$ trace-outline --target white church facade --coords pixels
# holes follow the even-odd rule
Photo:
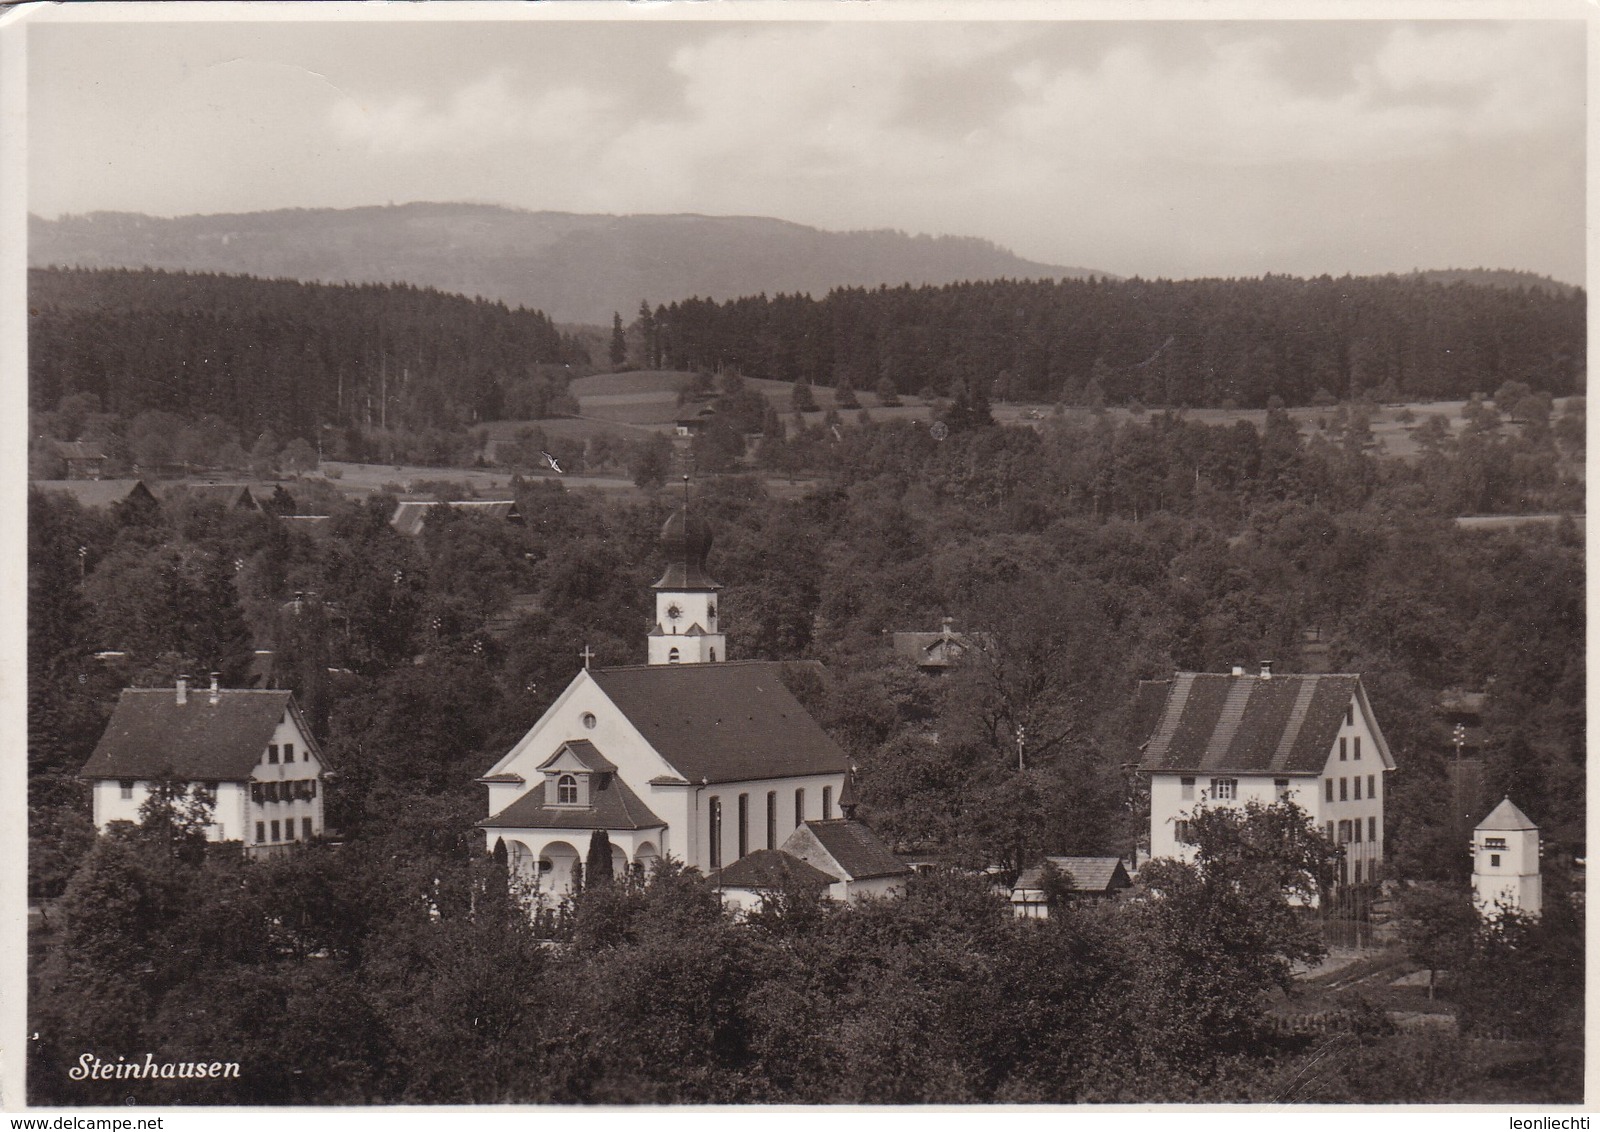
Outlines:
[[[615,874],[668,856],[710,874],[758,850],[778,850],[807,822],[840,821],[849,760],[785,686],[779,662],[730,661],[717,614],[718,585],[707,575],[704,561],[712,540],[707,525],[684,509],[671,516],[661,532],[668,566],[655,585],[657,620],[648,640],[648,665],[583,669],[527,733],[478,780],[488,787],[488,817],[481,824],[489,850],[503,841],[511,868],[553,894],[569,890],[595,830],[604,829],[612,847]]]

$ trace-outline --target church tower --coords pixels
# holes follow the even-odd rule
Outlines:
[[[718,629],[717,593],[721,587],[706,574],[705,560],[712,542],[711,528],[704,520],[689,514],[688,504],[671,515],[662,528],[661,539],[666,556],[666,570],[653,587],[656,592],[656,623],[648,639],[648,664],[710,663],[727,660],[726,638]]]
[[[1472,882],[1474,902],[1482,916],[1491,917],[1503,909],[1516,910],[1530,917],[1539,917],[1542,905],[1540,869],[1540,841],[1538,827],[1507,797],[1480,822],[1475,830],[1472,847],[1474,863]]]

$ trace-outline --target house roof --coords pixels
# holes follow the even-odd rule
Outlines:
[[[247,781],[287,711],[299,717],[289,690],[223,689],[214,705],[206,688],[190,689],[185,704],[178,705],[174,688],[124,689],[102,737],[80,774],[93,779],[154,778],[168,774],[186,781]],[[302,740],[321,762],[321,755],[303,722],[300,727]]]
[[[103,460],[107,458],[106,453],[98,443],[83,441],[55,441],[54,445],[57,452],[63,459],[78,459]]]
[[[778,888],[794,884],[819,887],[825,887],[834,884],[837,879],[801,859],[781,850],[761,849],[748,854],[727,867],[710,872],[709,878],[716,886],[758,890]]]
[[[590,786],[590,806],[582,807],[550,805],[546,803],[544,786],[537,785],[497,814],[478,824],[480,828],[607,830],[640,830],[664,827],[666,823],[651,811],[617,775],[608,773],[599,776]]]
[[[164,485],[160,490],[160,495],[163,500],[185,497],[217,502],[227,506],[234,506],[251,510],[260,510],[259,504],[250,490],[250,485],[241,483],[191,483],[178,481]]]
[[[1480,830],[1517,831],[1536,830],[1540,828],[1528,818],[1507,796],[1475,827]]]
[[[1131,881],[1120,857],[1047,857],[1046,861],[1056,867],[1063,874],[1071,891],[1103,893],[1114,889],[1130,887]],[[1046,865],[1042,864],[1023,871],[1013,888],[1020,890],[1040,890]]]
[[[570,751],[585,768],[593,772],[615,772],[618,768],[604,756],[591,741],[581,740],[567,740],[546,760],[536,769],[543,770],[559,759],[563,751]]]
[[[862,822],[846,819],[805,821],[801,828],[809,832],[844,873],[840,880],[859,880],[907,874],[911,869],[897,858],[874,832]],[[785,845],[796,844],[797,831]]]
[[[46,480],[34,481],[33,486],[42,491],[65,493],[74,496],[81,505],[87,507],[107,507],[140,494],[155,503],[155,497],[141,479],[103,479],[99,480]]]
[[[958,634],[935,632],[911,632],[895,631],[892,637],[892,647],[896,654],[907,658],[924,667],[948,667],[967,646],[964,636]]]
[[[592,679],[653,748],[683,777],[692,782],[718,782],[846,772],[848,761],[844,752],[822,729],[781,681],[781,663],[747,661],[598,668],[588,671]]]
[[[1169,681],[1141,682],[1135,717],[1153,721],[1140,767],[1146,771],[1231,771],[1245,773],[1316,774],[1324,768],[1352,698],[1362,707],[1384,767],[1393,768],[1393,759],[1366,702],[1358,674],[1288,674],[1269,677],[1205,673],[1178,673]]]
[[[421,533],[427,514],[434,508],[445,506],[475,515],[480,515],[515,523],[523,522],[514,500],[466,500],[442,502],[435,500],[404,500],[398,503],[395,513],[390,522],[401,534],[416,535]]]

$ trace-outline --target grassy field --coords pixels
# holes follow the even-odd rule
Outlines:
[[[531,421],[495,421],[482,426],[492,442],[513,440],[523,428],[538,427],[549,437],[583,441],[607,432],[625,439],[674,432],[674,421],[693,412],[693,405],[679,406],[678,391],[694,378],[692,374],[664,369],[591,375],[574,380],[569,387],[580,406],[579,416]],[[470,483],[480,497],[508,492],[510,471],[328,463],[324,466],[336,470],[335,485],[348,494],[360,494],[389,485],[405,485],[427,479]],[[1456,433],[1464,427],[1463,400],[1385,405],[1376,409],[1371,424],[1374,454],[1410,459],[1419,455],[1413,432],[1430,415],[1443,415]],[[1085,407],[1060,410],[1051,405],[1006,403],[993,406],[994,418],[1003,425],[1044,429],[1053,418],[1089,424],[1096,414]],[[937,407],[907,395],[902,406],[883,408],[875,394],[858,391],[858,398],[873,421],[907,421],[932,424]],[[1183,409],[1183,419],[1222,427],[1243,420],[1263,429],[1266,410]],[[746,384],[770,400],[786,422],[794,420],[789,407],[794,385],[765,379],[746,379]],[[1334,429],[1335,409],[1307,407],[1287,410],[1307,439],[1323,429]],[[562,476],[569,488],[589,487],[609,492],[637,492],[627,478],[614,474]],[[803,415],[808,426],[822,424],[833,392],[821,387],[814,394],[823,408]],[[806,483],[791,485],[787,479],[771,479],[768,489],[780,494],[805,491]],[[1105,415],[1118,423],[1135,417],[1127,408],[1104,409]],[[854,427],[859,416],[855,409],[840,412],[842,427]]]
[[[654,370],[595,375],[574,380],[570,388],[580,403],[580,417],[561,421],[536,422],[551,435],[586,437],[610,427],[622,433],[671,431],[675,420],[693,409],[677,405],[677,391],[694,378],[686,372]],[[1374,452],[1410,460],[1419,454],[1412,434],[1428,415],[1443,415],[1456,432],[1464,426],[1463,400],[1382,405],[1371,419]],[[932,421],[935,408],[915,397],[905,396],[900,407],[884,408],[874,393],[858,391],[857,397],[875,421]],[[992,407],[997,422],[1042,428],[1056,411],[1048,404],[1004,403]],[[1181,411],[1184,419],[1212,425],[1229,425],[1243,419],[1264,428],[1266,410],[1188,409]],[[787,382],[747,378],[746,384],[768,398],[787,420],[791,419],[790,406],[794,386]],[[1334,408],[1303,407],[1287,410],[1306,437],[1333,426]],[[832,399],[831,389],[815,389],[819,411],[804,414],[807,424],[821,424]],[[517,428],[533,422],[499,422],[488,427],[496,438],[513,436]],[[1066,420],[1093,420],[1093,411],[1085,408],[1063,409]],[[1124,407],[1104,410],[1115,421],[1127,420],[1133,415]],[[840,411],[845,426],[855,424],[856,410]]]

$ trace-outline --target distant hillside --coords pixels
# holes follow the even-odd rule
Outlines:
[[[1581,289],[1543,275],[1525,271],[1505,269],[1471,268],[1467,269],[1442,269],[1413,271],[1408,277],[1443,284],[1463,283],[1509,290],[1524,289],[1542,289],[1558,295],[1573,295]]]
[[[829,232],[769,218],[684,215],[617,216],[525,211],[486,205],[420,203],[385,207],[278,211],[165,219],[127,213],[95,213],[50,220],[30,217],[31,266],[158,268],[287,278],[319,282],[402,282],[539,309],[560,321],[609,324],[613,310],[631,320],[642,298],[661,304],[696,296],[725,300],[745,295],[809,292],[819,297],[834,287],[945,283],[994,278],[1084,278],[1099,272],[1030,262],[979,238],[912,236],[893,231]]]

